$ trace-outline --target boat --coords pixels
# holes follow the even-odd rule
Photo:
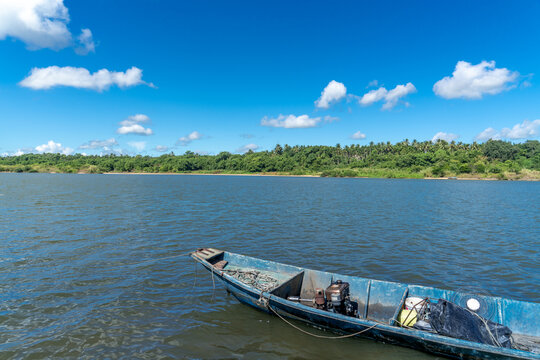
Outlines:
[[[454,291],[418,285],[413,285],[337,274],[303,268],[211,248],[200,248],[191,253],[191,257],[212,273],[212,277],[222,281],[227,291],[242,303],[276,316],[302,332],[321,338],[363,337],[386,343],[399,345],[450,358],[463,359],[540,359],[540,303],[522,301]],[[481,319],[493,341],[482,342],[456,337],[445,333],[414,326],[408,317],[415,312],[418,325],[422,311],[418,304],[431,306],[432,325],[435,326],[434,310],[443,306],[453,306],[463,314],[471,313],[472,319]],[[499,333],[494,335],[487,325],[510,330],[510,342],[505,347],[497,340]],[[328,330],[331,336],[322,335],[308,331],[291,320],[298,320],[320,329]],[[422,299],[418,303],[410,305],[411,299]]]

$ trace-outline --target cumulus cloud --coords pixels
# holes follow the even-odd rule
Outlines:
[[[340,100],[345,97],[347,92],[346,88],[343,83],[338,82],[334,80],[331,80],[321,93],[320,98],[315,101],[316,108],[328,109],[332,103],[334,103]]]
[[[486,94],[493,95],[509,89],[515,86],[514,83],[519,76],[518,72],[511,71],[505,68],[495,68],[495,61],[483,61],[477,65],[473,65],[465,61],[458,61],[452,76],[447,76],[435,83],[433,87],[435,94],[446,99],[460,98],[469,99],[480,99]]]
[[[316,127],[321,121],[321,117],[311,118],[307,115],[303,115],[297,116],[291,114],[286,116],[281,114],[276,118],[272,118],[264,117],[261,121],[261,126],[275,127],[288,128],[309,128]]]
[[[82,29],[81,33],[78,37],[77,39],[79,43],[79,45],[75,50],[76,53],[80,55],[86,55],[91,52],[95,52],[95,44],[94,42],[92,33],[90,29]]]
[[[92,140],[79,146],[80,149],[101,149],[106,151],[111,150],[114,146],[118,145],[118,142],[113,138],[109,138],[111,139],[103,140]]]
[[[45,48],[59,50],[74,45],[72,35],[67,25],[70,21],[69,11],[64,4],[63,0],[0,0],[0,40],[10,37],[20,40],[25,43],[29,50],[35,50]],[[85,55],[89,52],[94,50],[94,45],[91,34],[90,29],[83,29],[81,35],[77,38],[82,47],[74,49],[78,54]]]
[[[35,150],[40,153],[61,153],[67,155],[69,155],[73,153],[73,149],[68,147],[64,147],[61,143],[57,143],[52,140],[51,139],[48,143],[36,146]]]
[[[383,99],[384,99],[388,92],[386,88],[382,87],[379,88],[375,90],[372,90],[365,94],[360,98],[359,103],[364,106],[368,106]]]
[[[523,139],[529,139],[537,137],[540,135],[540,119],[536,119],[538,120],[530,121],[526,120],[521,123],[516,124],[511,128],[503,128],[500,132],[490,126],[476,136],[475,139],[479,141],[485,141],[491,139],[497,140],[500,139],[518,140]]]
[[[255,137],[255,135],[247,133],[244,133],[240,135],[241,137],[246,139],[250,139]]]
[[[161,145],[157,145],[155,148],[156,151],[161,152],[165,152],[169,150],[169,147],[167,146]]]
[[[66,47],[70,45],[72,41],[72,37],[70,32],[67,27],[70,20],[68,10],[64,5],[62,0],[0,0],[0,39],[2,40],[9,36],[20,40],[26,43],[28,49],[34,50],[42,48],[47,48],[58,50]]]
[[[512,139],[523,139],[536,137],[539,135],[540,125],[540,120],[536,120],[532,121],[525,120],[523,123],[514,125],[511,129],[509,128],[504,128],[500,131],[503,138]]]
[[[3,158],[4,157],[11,156],[18,156],[23,155],[28,153],[32,153],[36,151],[35,148],[20,148],[16,150],[18,151],[10,152],[6,152],[2,153]]]
[[[259,147],[258,145],[252,143],[243,146],[236,150],[236,152],[241,153],[245,153],[251,150],[251,151],[255,151],[260,148]]]
[[[381,87],[370,91],[365,94],[360,98],[359,103],[364,106],[369,106],[376,102],[381,101],[385,101],[381,109],[387,110],[391,109],[397,105],[400,99],[412,93],[416,93],[416,87],[410,82],[404,85],[398,85],[394,88],[388,91],[385,87]],[[409,103],[404,103],[407,105]]]
[[[360,140],[365,139],[366,137],[366,135],[360,131],[359,131],[355,132],[355,133],[351,135],[351,139]]]
[[[142,114],[138,114],[127,117],[128,118],[120,122],[120,126],[117,130],[117,133],[122,134],[132,134],[148,136],[153,134],[152,129],[143,127],[140,123],[146,123],[150,122],[150,118],[146,115]]]
[[[481,141],[485,141],[491,139],[497,140],[500,139],[500,132],[495,129],[491,127],[488,127],[480,133],[475,137],[475,140]]]
[[[134,148],[138,151],[141,151],[145,149],[146,145],[146,141],[130,141],[132,142],[128,142],[128,146],[129,145]]]
[[[19,83],[18,85],[36,90],[48,89],[61,86],[95,90],[100,92],[106,90],[115,85],[121,88],[125,88],[143,84],[153,87],[153,84],[142,81],[142,70],[136,67],[132,67],[124,72],[117,72],[104,69],[91,73],[85,68],[50,66],[45,68],[33,68],[28,76]]]
[[[178,140],[178,144],[179,144],[182,146],[186,146],[192,142],[196,140],[198,140],[202,138],[203,136],[202,134],[196,131],[193,131],[193,132],[185,136],[179,138]]]
[[[35,149],[31,148],[25,148],[21,149],[18,149],[14,154],[14,156],[19,156],[27,153],[31,153],[35,151]]]
[[[385,102],[382,108],[386,110],[387,109],[391,109],[397,105],[399,99],[417,91],[414,85],[410,82],[405,85],[398,85],[393,89],[388,92],[385,97]],[[410,104],[404,103],[408,106]]]
[[[459,138],[459,135],[458,135],[451,133],[439,132],[435,134],[431,140],[434,144],[435,143],[439,140],[443,140],[449,142],[450,142]]]

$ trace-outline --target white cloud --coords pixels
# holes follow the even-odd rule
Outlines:
[[[251,151],[255,151],[260,148],[259,147],[258,145],[252,143],[243,146],[238,149],[237,150],[238,153],[245,153],[251,150]]]
[[[29,76],[22,80],[18,85],[36,90],[41,90],[61,86],[71,87],[94,90],[101,92],[115,85],[121,88],[125,88],[143,84],[153,87],[153,84],[142,81],[142,70],[136,67],[132,67],[124,72],[116,72],[103,69],[91,74],[88,69],[82,68],[50,66],[45,68],[33,68]]]
[[[338,82],[333,79],[324,89],[321,93],[321,95],[319,99],[315,101],[316,108],[328,109],[331,103],[338,101],[346,96],[346,88],[343,83]]]
[[[366,135],[360,131],[359,131],[355,132],[355,133],[351,135],[351,139],[361,140],[366,138]]]
[[[316,127],[321,121],[321,117],[311,118],[307,115],[303,115],[297,116],[291,114],[286,116],[281,114],[276,118],[272,118],[264,117],[261,121],[261,126],[277,127],[288,128],[309,128]]]
[[[393,89],[388,92],[385,97],[385,102],[382,108],[386,110],[391,109],[397,105],[399,99],[417,91],[414,85],[410,82],[405,85],[398,85]],[[405,104],[408,106],[408,103]]]
[[[119,145],[115,138],[109,138],[111,139],[103,140],[92,140],[79,146],[80,149],[102,149],[106,151],[111,150],[113,146]]]
[[[459,138],[459,135],[453,134],[454,133],[437,132],[433,137],[431,141],[434,143],[435,143],[439,140],[443,140],[449,142],[450,142]]]
[[[70,32],[67,27],[70,20],[68,10],[64,5],[62,0],[0,0],[0,41],[9,36],[20,40],[26,43],[28,49],[34,50],[42,48],[47,48],[58,50],[71,45],[72,37]]]
[[[122,134],[129,134],[146,135],[144,136],[152,135],[153,133],[152,129],[148,128],[144,128],[142,125],[138,124],[131,124],[133,125],[124,126],[120,127],[117,131],[117,133]]]
[[[500,139],[500,135],[498,131],[492,127],[488,127],[483,131],[476,136],[475,140],[481,141],[485,141],[491,139],[496,139],[494,140]]]
[[[156,151],[160,152],[164,152],[168,151],[169,147],[167,146],[161,145],[157,145],[155,148]]]
[[[473,65],[465,61],[458,61],[452,76],[445,77],[434,84],[433,90],[437,95],[446,99],[460,98],[469,99],[480,99],[486,94],[493,95],[512,88],[514,83],[518,77],[520,73],[511,71],[505,68],[495,68],[495,61],[483,61],[477,65]]]
[[[132,142],[128,142],[128,146],[129,145],[134,148],[138,151],[141,151],[145,149],[146,145],[146,141],[130,141]]]
[[[1,155],[4,157],[11,156],[20,156],[25,154],[34,152],[36,150],[33,148],[24,148],[22,149],[17,149],[17,151],[13,152],[5,152]]]
[[[377,87],[379,85],[379,81],[377,80],[373,80],[369,82],[367,87],[369,88],[370,87]]]
[[[57,143],[52,140],[51,139],[48,143],[37,146],[35,148],[36,151],[42,153],[61,153],[67,155],[69,155],[73,153],[73,149],[68,147],[63,147],[61,143]]]
[[[523,123],[514,125],[511,129],[507,128],[503,128],[501,131],[502,138],[515,139],[522,139],[536,137],[539,135],[540,125],[540,120],[529,121],[525,120]]]
[[[530,121],[526,120],[521,123],[516,124],[511,128],[504,128],[500,131],[494,130],[496,129],[490,127],[486,129],[480,133],[475,137],[476,140],[483,141],[491,139],[497,140],[500,139],[512,139],[510,140],[528,139],[538,137],[540,134],[540,119],[536,119],[538,120]]]
[[[329,123],[336,121],[339,121],[340,120],[339,117],[335,117],[327,115],[324,118],[324,122]]]
[[[372,105],[374,103],[383,99],[384,99],[388,92],[386,88],[382,87],[378,88],[379,89],[369,91],[369,92],[363,95],[359,102],[361,105],[366,106]]]
[[[79,43],[79,45],[75,50],[76,53],[80,55],[86,55],[91,52],[95,52],[95,44],[94,42],[92,33],[90,29],[82,29],[81,33],[78,37],[77,39]]]
[[[182,146],[186,146],[192,142],[193,141],[201,139],[203,135],[200,133],[196,131],[194,131],[188,135],[181,137],[178,140],[178,144],[180,144]]]
[[[144,136],[152,135],[153,133],[152,129],[143,127],[140,123],[146,123],[150,121],[150,119],[147,115],[141,114],[137,114],[128,117],[128,118],[120,122],[121,127],[117,129],[117,133],[122,134],[129,134],[146,135]]]
[[[65,5],[63,0],[0,0],[0,40],[10,37],[23,41],[29,50],[36,50],[44,48],[59,50],[74,45],[73,37],[67,25],[70,21],[69,11]],[[89,52],[94,50],[94,44],[90,29],[82,29],[82,34],[77,38],[81,46],[75,49],[77,54],[85,55]]]
[[[397,85],[394,89],[388,90],[384,87],[372,90],[365,94],[360,98],[359,103],[364,106],[369,106],[376,102],[383,100],[384,102],[382,109],[385,110],[389,110],[396,106],[399,100],[409,94],[414,93],[417,91],[414,85],[410,82],[404,85]],[[405,103],[407,105],[409,104]]]

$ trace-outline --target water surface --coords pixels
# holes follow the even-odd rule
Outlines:
[[[314,269],[393,281],[419,284],[540,302],[540,183],[521,182],[453,181],[220,176],[0,174],[0,358],[173,358],[310,359],[317,358],[432,359],[436,357],[416,351],[360,339],[322,341],[301,334],[276,318],[241,305],[217,284],[214,292],[211,276],[187,257],[174,257],[203,245]]]

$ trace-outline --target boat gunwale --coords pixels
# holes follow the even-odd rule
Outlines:
[[[375,328],[398,335],[403,335],[407,337],[413,337],[418,340],[430,341],[435,344],[463,348],[470,350],[478,350],[497,355],[510,355],[525,359],[540,359],[540,354],[535,353],[518,349],[499,347],[445,336],[412,328],[404,328],[392,325],[366,318],[357,318],[310,307],[301,303],[293,302],[270,293],[271,292],[260,291],[254,287],[244,283],[223,271],[215,269],[211,263],[204,259],[197,257],[194,252],[190,256],[209,270],[226,281],[247,292],[252,296],[268,299],[268,304],[270,307],[272,301],[280,305],[306,312],[332,320],[336,320],[367,328],[376,325]],[[280,307],[273,305],[287,317],[309,324],[313,324],[332,331],[337,331],[343,333],[347,332],[334,327],[322,325],[312,321],[294,315]],[[299,270],[294,276],[311,269],[303,268],[270,260],[265,260],[245,255],[224,251],[226,253],[253,259],[260,260],[275,264],[291,266]],[[424,285],[409,284],[387,281],[386,282],[405,285],[408,286],[422,286]],[[263,307],[256,307],[257,309],[262,310],[270,314],[273,314]],[[505,299],[501,297],[491,297],[497,299]],[[522,301],[522,302],[537,304],[532,302]],[[328,273],[335,275],[341,275],[336,273]],[[434,287],[428,287],[426,288],[439,289]],[[375,279],[365,279],[368,280],[377,280]],[[356,277],[362,279],[366,278]]]

